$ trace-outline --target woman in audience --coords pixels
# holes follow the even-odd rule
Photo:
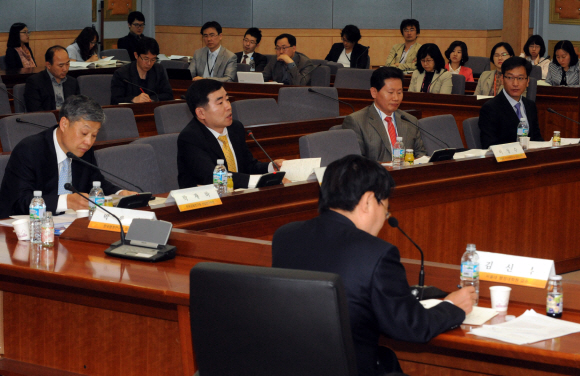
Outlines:
[[[417,53],[417,69],[413,72],[408,91],[413,92],[438,93],[447,94],[451,94],[452,90],[452,73],[445,71],[445,61],[437,45],[430,43],[426,43],[420,47]]]
[[[357,43],[361,38],[361,34],[359,28],[354,25],[346,25],[341,31],[341,36],[342,42],[333,44],[333,45],[325,60],[340,63],[347,68],[359,68],[366,69],[369,61],[368,48]]]
[[[543,38],[539,35],[532,35],[525,44],[523,48],[523,53],[519,56],[525,58],[532,63],[533,66],[540,66],[542,70],[542,79],[546,79],[550,62],[550,56],[544,57],[546,50],[545,44]]]
[[[98,40],[99,36],[97,31],[92,27],[85,27],[77,37],[73,43],[66,48],[71,61],[88,62],[92,62],[98,60]]]
[[[453,74],[460,74],[466,77],[466,82],[474,82],[474,80],[471,68],[465,67],[464,64],[469,60],[468,51],[467,47],[465,43],[461,41],[455,41],[450,44],[449,48],[445,51],[445,55],[449,61],[444,68]]]
[[[501,92],[503,86],[501,70],[501,66],[505,60],[515,55],[513,49],[507,42],[499,42],[492,48],[490,56],[490,61],[495,65],[496,69],[495,71],[486,71],[481,74],[474,95],[494,96]]]
[[[579,59],[571,42],[567,40],[561,40],[555,46],[553,60],[549,65],[549,71],[545,81],[552,86],[575,86],[580,85],[579,63]]]
[[[5,61],[7,71],[8,70],[13,70],[23,68],[27,68],[36,67],[36,63],[34,59],[33,54],[29,47],[29,37],[30,33],[26,24],[22,23],[16,23],[11,26],[8,37]]]

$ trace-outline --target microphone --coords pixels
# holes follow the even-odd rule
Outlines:
[[[66,152],[66,156],[71,159],[82,163],[88,166],[106,173],[112,176],[117,179],[122,181],[132,186],[133,186],[143,193],[143,189],[138,186],[123,179],[107,171],[80,158],[71,152]]]
[[[360,58],[364,55],[364,53],[370,49],[370,46],[367,46],[363,52],[358,56],[356,61],[355,62],[355,68],[359,67],[358,66],[358,62]],[[368,58],[371,58],[369,57],[368,56],[367,54],[367,57]]]
[[[0,89],[5,92],[10,96],[16,101],[20,103],[25,110],[26,106],[24,102],[18,98],[8,91],[5,87],[1,86],[0,85]]]
[[[435,139],[439,141],[445,145],[448,149],[453,149],[455,148],[451,148],[449,144],[437,137],[431,133],[418,126],[418,124],[413,123],[409,118],[402,114],[401,117],[401,119],[411,123],[413,125],[422,132],[423,132],[429,135]]]
[[[253,139],[263,152],[268,158],[272,163],[275,170],[279,172],[280,170],[278,166],[269,155],[263,148],[254,136],[252,131],[251,130],[247,130],[247,134]]]
[[[122,223],[118,217],[102,207],[102,206],[98,205],[92,200],[84,196],[70,183],[66,183],[64,186],[65,189],[77,194],[82,197],[86,200],[92,203],[97,207],[104,211],[113,217],[119,222],[121,234],[121,242],[120,246],[124,245],[125,243],[125,235]]]
[[[419,284],[411,287],[411,293],[419,300],[423,300],[425,290],[427,290],[427,294],[426,299],[441,298],[447,296],[447,294],[441,290],[432,286],[424,287],[424,254],[421,248],[402,230],[399,226],[398,220],[394,217],[390,216],[388,220],[388,223],[391,227],[396,228],[418,249],[421,255],[421,262],[419,278]]]
[[[317,94],[330,99],[337,102],[342,103],[349,106],[354,114],[355,110],[354,107],[350,104],[339,99],[337,99],[327,95],[314,90],[315,89],[309,88],[308,91],[309,92]]]
[[[154,91],[145,87],[141,86],[131,82],[126,79],[123,79],[124,82],[139,88],[151,92],[156,96],[157,100],[158,101],[159,101],[157,93]]]
[[[397,58],[398,54],[398,53],[397,51],[392,59],[386,66],[390,66],[391,63]],[[402,47],[404,51],[405,46],[403,45]]]
[[[49,129],[53,127],[58,124],[56,124],[51,126],[48,126],[40,124],[30,122],[22,120],[21,118],[16,118],[16,122],[19,123],[23,124],[27,124],[31,125],[45,129]]]
[[[575,120],[565,116],[557,112],[551,108],[547,108],[547,111],[551,113],[556,114],[566,119],[573,121],[575,123],[580,124],[580,122],[579,122]]]

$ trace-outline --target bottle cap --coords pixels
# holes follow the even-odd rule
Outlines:
[[[406,149],[406,152],[409,153],[413,153],[413,149]]]
[[[105,199],[108,200],[112,200],[112,196],[105,196]]]
[[[476,250],[476,245],[474,244],[467,244],[467,245],[466,249],[469,250]]]
[[[34,191],[33,193],[34,197],[41,197],[42,195],[42,191]]]
[[[228,177],[232,177],[234,175],[230,172],[228,172],[227,175]]]
[[[99,181],[93,181],[93,187],[101,187],[101,182]]]
[[[560,131],[554,131],[554,134],[560,134]]]
[[[396,137],[397,142],[402,142],[403,141],[403,137]]]
[[[52,212],[50,211],[46,211],[45,213],[45,217],[47,218],[51,218],[52,216]]]
[[[553,275],[555,276],[551,276],[550,275],[549,280],[560,281],[562,280],[562,276],[560,275]]]
[[[521,117],[523,118],[520,118],[520,122],[525,122],[525,118]]]
[[[218,159],[217,162],[218,165],[222,164],[223,165],[224,164],[224,160],[222,159]]]

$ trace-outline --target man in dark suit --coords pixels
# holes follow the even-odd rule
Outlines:
[[[185,188],[203,185],[212,184],[213,178],[213,171],[219,159],[224,159],[227,170],[233,174],[234,188],[254,188],[262,174],[275,171],[271,163],[260,162],[253,157],[246,143],[246,133],[243,125],[238,121],[232,121],[231,105],[222,82],[209,79],[194,81],[187,91],[186,98],[190,110],[194,117],[178,136],[178,181],[180,188]],[[273,161],[280,167],[284,161],[280,160]]]
[[[28,77],[26,83],[24,96],[27,112],[48,111],[60,109],[65,100],[70,96],[80,94],[80,91],[77,80],[73,77],[67,76],[70,66],[70,61],[68,53],[64,47],[58,45],[49,48],[45,54],[45,62],[46,70]]]
[[[262,72],[267,64],[268,62],[267,57],[254,51],[259,46],[262,36],[260,29],[253,27],[247,30],[244,36],[243,43],[243,51],[236,53],[237,59],[237,63],[250,64],[250,59],[254,59],[255,64],[256,68],[255,72]]]
[[[145,19],[144,14],[138,11],[134,11],[129,14],[127,19],[129,30],[129,34],[126,36],[118,39],[117,48],[120,49],[126,49],[132,62],[136,60],[135,54],[138,42],[145,37],[143,33],[145,25]]]
[[[376,162],[361,156],[350,155],[330,164],[325,171],[320,189],[319,208],[320,216],[307,221],[290,223],[278,229],[274,235],[272,246],[272,267],[328,272],[340,275],[345,287],[359,376],[373,376],[391,372],[401,372],[396,356],[389,350],[378,346],[379,335],[382,334],[394,339],[415,342],[426,342],[444,331],[460,325],[471,310],[475,299],[475,289],[471,286],[452,293],[446,297],[445,301],[430,309],[425,309],[411,293],[403,265],[396,247],[377,237],[386,219],[390,216],[388,198],[394,182],[386,169]]]
[[[530,62],[520,57],[512,57],[503,62],[501,67],[504,90],[484,104],[480,110],[479,123],[481,144],[483,149],[487,149],[492,145],[504,144],[518,141],[517,128],[522,118],[527,122],[529,131],[528,136],[531,141],[543,141],[538,122],[537,109],[534,102],[522,96],[529,83],[529,77],[532,67]]]
[[[66,153],[71,152],[85,161],[97,165],[92,147],[105,116],[99,104],[91,98],[81,95],[68,97],[60,111],[60,120],[58,125],[22,140],[12,151],[0,189],[0,218],[5,218],[11,215],[29,214],[29,206],[35,190],[41,190],[47,209],[55,214],[63,212],[68,209],[88,209],[88,202],[78,195],[64,189],[65,183],[70,183],[81,192],[89,192],[93,181],[99,181],[106,195],[114,194],[127,195],[136,193],[123,190],[107,181],[99,171],[67,157]]]
[[[311,60],[305,55],[296,51],[296,38],[290,34],[280,34],[275,40],[276,59],[270,59],[263,72],[265,82],[271,80],[288,85],[305,86],[310,84],[311,74],[315,68]]]

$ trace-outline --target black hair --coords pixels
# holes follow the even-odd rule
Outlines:
[[[136,46],[136,50],[137,55],[146,54],[149,52],[154,55],[158,55],[159,53],[159,46],[157,41],[153,38],[145,37],[146,38],[141,38],[138,42]]]
[[[539,56],[542,57],[544,56],[546,52],[546,48],[545,43],[543,39],[540,35],[533,35],[528,38],[528,39],[523,48],[523,51],[526,56],[531,56],[529,49],[530,45],[534,44],[540,46],[540,51]]]
[[[277,41],[282,39],[287,38],[288,41],[291,47],[294,46],[296,46],[296,39],[293,35],[285,33],[276,37],[274,42],[276,46]]]
[[[518,67],[525,67],[527,76],[529,76],[531,72],[532,68],[532,64],[526,59],[521,57],[517,57],[513,56],[515,57],[511,57],[503,62],[501,68],[502,75],[504,75],[505,77],[506,72]]]
[[[354,44],[358,43],[358,42],[362,37],[360,31],[360,30],[357,26],[348,24],[341,31],[341,37],[343,37],[348,41]]]
[[[218,22],[214,21],[209,21],[204,24],[201,29],[200,34],[203,35],[205,30],[209,28],[214,28],[218,34],[222,34],[222,28],[220,24]]]
[[[21,47],[21,44],[20,33],[23,29],[27,27],[27,25],[23,23],[18,22],[11,25],[9,32],[9,35],[7,43],[7,47],[10,48],[16,48]],[[24,44],[28,47],[28,43]]]
[[[427,43],[422,45],[419,49],[417,53],[417,62],[416,66],[419,73],[423,73],[425,70],[420,62],[421,60],[426,58],[426,56],[430,56],[434,61],[435,66],[434,69],[435,72],[440,72],[441,70],[445,70],[445,62],[443,57],[439,48],[436,44],[431,43]]]
[[[572,44],[569,40],[561,40],[556,44],[554,48],[553,61],[552,61],[556,66],[560,66],[560,65],[556,58],[556,51],[561,49],[567,52],[570,56],[570,62],[569,66],[573,66],[577,64],[579,60],[578,56],[576,53]]]
[[[395,78],[400,79],[403,84],[404,76],[402,71],[395,67],[384,67],[384,66],[377,69],[372,73],[371,80],[371,87],[375,88],[378,92],[382,89],[385,84],[384,81],[387,79]]]
[[[359,155],[348,155],[328,165],[325,171],[320,189],[318,210],[321,214],[332,209],[338,209],[352,212],[358,204],[362,196],[367,192],[373,192],[375,197],[379,203],[389,197],[391,190],[395,187],[395,183],[388,171],[379,163]]]
[[[81,32],[76,38],[74,42],[76,42],[79,47],[81,52],[81,57],[86,61],[93,55],[97,53],[98,49],[98,43],[99,35],[97,31],[94,27],[85,27]],[[96,37],[97,42],[91,49],[90,44]]]
[[[59,119],[65,117],[72,123],[82,119],[86,121],[91,121],[98,122],[102,124],[106,121],[106,117],[102,108],[95,100],[84,95],[72,95],[65,100],[59,112]]]
[[[249,34],[251,36],[255,38],[256,38],[256,44],[258,44],[260,43],[262,38],[262,34],[261,30],[255,27],[251,27],[245,32],[244,37]]]
[[[193,82],[188,89],[186,95],[186,100],[189,108],[192,114],[197,118],[195,110],[199,107],[205,107],[209,102],[209,95],[214,92],[219,90],[223,87],[223,83],[219,81],[211,79],[202,79]]]
[[[144,14],[138,11],[134,11],[130,13],[129,13],[127,21],[129,25],[130,24],[131,24],[136,20],[140,21],[145,23],[145,19]]]
[[[403,36],[403,29],[409,26],[414,26],[416,30],[417,35],[420,34],[420,28],[419,21],[418,21],[415,19],[405,19],[401,22],[400,27],[400,31]]]
[[[506,42],[499,42],[491,49],[490,58],[490,62],[494,64],[494,60],[493,59],[496,49],[500,47],[504,47],[510,56],[511,57],[515,56],[514,51],[510,44]]]
[[[468,51],[467,45],[462,41],[455,41],[450,44],[449,48],[445,51],[445,55],[446,57],[449,61],[450,63],[450,57],[451,53],[455,50],[456,47],[460,47],[462,51],[462,58],[460,62],[460,66],[462,66],[469,60]]]
[[[59,45],[55,45],[47,49],[47,50],[45,54],[45,61],[50,63],[52,66],[53,62],[53,58],[56,51],[60,50],[64,50],[67,54],[68,55],[68,51],[63,47]]]

